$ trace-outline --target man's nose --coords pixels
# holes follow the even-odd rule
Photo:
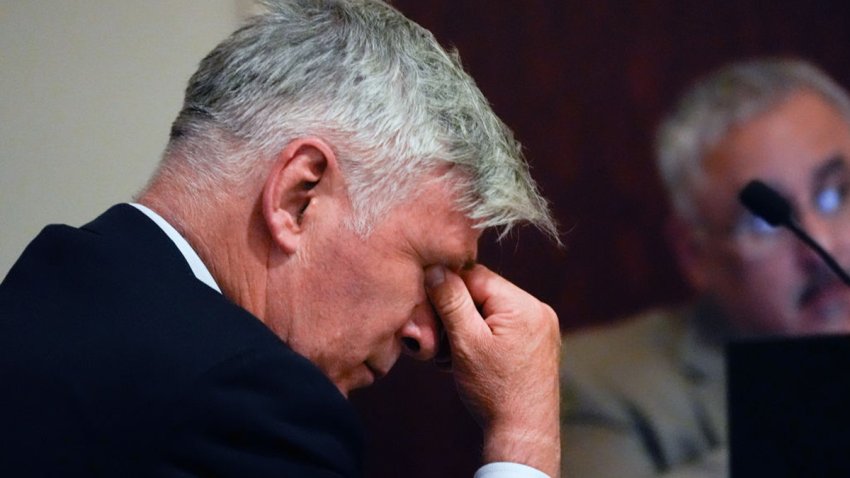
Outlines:
[[[400,332],[401,340],[404,351],[407,355],[419,360],[429,360],[435,357],[439,347],[440,325],[432,306],[426,301],[416,307],[413,314]]]

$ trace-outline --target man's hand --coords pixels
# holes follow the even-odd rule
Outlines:
[[[426,271],[426,285],[430,299],[442,321],[450,342],[453,373],[463,400],[484,429],[484,462],[509,461],[532,466],[554,477],[558,476],[560,456],[558,371],[560,344],[560,332],[556,314],[550,307],[483,266],[477,265],[457,274],[441,266],[431,266]]]

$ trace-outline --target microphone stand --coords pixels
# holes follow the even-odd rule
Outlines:
[[[789,229],[802,241],[813,250],[846,285],[850,286],[850,277],[847,273],[828,252],[821,247],[817,242],[801,229],[795,221],[790,220],[782,223]]]

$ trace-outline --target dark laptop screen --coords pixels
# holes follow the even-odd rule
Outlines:
[[[850,336],[820,336],[816,337],[764,339],[736,342],[727,346],[728,404],[731,472],[733,478],[756,477],[814,477],[835,476],[850,477]]]

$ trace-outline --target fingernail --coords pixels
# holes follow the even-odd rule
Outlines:
[[[438,286],[444,282],[445,278],[445,271],[443,265],[434,265],[427,268],[425,272],[425,285],[429,288],[433,288]]]

